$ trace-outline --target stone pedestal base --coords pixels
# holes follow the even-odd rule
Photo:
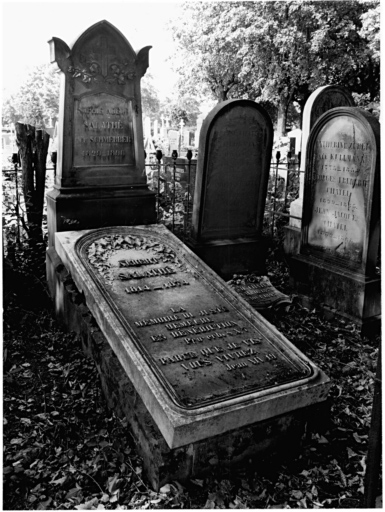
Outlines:
[[[47,209],[49,240],[49,246],[53,246],[55,232],[89,229],[109,226],[149,224],[156,222],[155,201],[155,193],[146,188],[134,188],[119,188],[83,190],[66,190],[52,189],[47,194]]]
[[[264,461],[292,457],[298,453],[305,434],[314,431],[320,432],[327,427],[329,405],[326,401],[277,416],[260,422],[257,417],[253,424],[180,447],[171,450],[165,440],[96,322],[55,250],[52,248],[47,251],[47,272],[50,283],[50,292],[54,298],[56,315],[66,328],[77,332],[80,336],[85,353],[95,361],[101,380],[102,387],[109,406],[121,417],[126,417],[131,433],[136,441],[139,454],[143,458],[144,470],[152,488],[157,491],[162,485],[173,480],[183,481],[201,475],[216,468],[232,467],[252,461],[254,467],[263,467]]]
[[[232,240],[224,240],[201,243],[198,243],[193,240],[186,241],[186,245],[223,279],[227,280],[232,278],[234,274],[256,272],[262,275],[266,274],[266,263],[267,240],[261,236],[261,238],[252,240],[243,238]]]
[[[323,308],[327,317],[339,317],[358,325],[363,335],[370,335],[379,330],[381,315],[381,278],[374,276],[370,277],[362,275],[349,269],[343,269],[321,260],[312,256],[297,255],[291,259],[290,266],[291,283],[307,308],[317,305]]]

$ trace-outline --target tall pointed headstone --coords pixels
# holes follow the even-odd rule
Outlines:
[[[58,153],[55,188],[47,193],[48,211],[49,245],[53,246],[55,232],[71,229],[82,229],[116,225],[148,224],[155,221],[155,196],[148,188],[145,176],[140,81],[148,66],[148,55],[150,46],[144,47],[137,54],[123,35],[107,21],[101,21],[87,29],[71,47],[59,38],[54,38],[50,41],[51,61],[56,62],[61,72],[61,100],[58,131]]]

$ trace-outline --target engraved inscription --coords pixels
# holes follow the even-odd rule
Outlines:
[[[155,264],[159,262],[159,258],[144,258],[146,259],[141,259],[123,260],[119,260],[119,266],[122,267],[126,267],[139,266],[146,265]]]
[[[176,273],[175,270],[167,266],[166,267],[156,268],[147,271],[141,272],[136,272],[124,274],[122,273],[118,275],[119,279],[124,280],[128,280],[148,278],[159,276],[167,276]]]
[[[93,271],[103,283],[105,293],[119,300],[115,311],[124,326],[128,324],[127,342],[135,344],[151,369],[166,386],[170,386],[171,397],[177,394],[179,402],[188,407],[222,399],[234,393],[246,393],[251,390],[270,387],[278,381],[291,381],[297,376],[302,376],[301,370],[275,348],[257,326],[252,323],[217,291],[211,288],[197,271],[197,267],[188,263],[188,259],[179,259],[175,249],[147,234],[147,230],[140,236],[129,236],[123,232],[132,228],[115,228],[116,234],[95,237],[88,245],[86,254]],[[285,378],[279,379],[283,370]]]
[[[152,287],[150,287],[146,285],[142,287],[136,286],[138,287],[133,286],[129,288],[125,288],[126,293],[130,294],[134,294],[143,292],[160,290],[164,290],[188,285],[190,283],[185,280],[180,280],[182,281],[173,280],[175,281],[170,281],[161,285]]]
[[[365,207],[368,191],[368,170],[370,166],[372,155],[372,149],[358,123],[353,123],[346,118],[338,122],[345,122],[344,131],[336,130],[336,120],[332,121],[324,127],[314,145],[314,157],[312,163],[311,179],[313,183],[311,194],[312,200],[311,220],[308,229],[308,240],[309,246],[319,249],[333,256],[337,256],[356,262],[361,262],[363,246],[366,233]]]
[[[134,164],[132,109],[131,102],[123,98],[104,93],[89,95],[75,101],[74,146],[74,166],[99,165],[111,165]]]

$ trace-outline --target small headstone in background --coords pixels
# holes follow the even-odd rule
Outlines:
[[[170,155],[172,152],[173,151],[178,151],[179,149],[179,132],[176,130],[168,130],[168,136],[170,151]]]

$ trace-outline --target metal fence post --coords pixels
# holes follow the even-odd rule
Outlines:
[[[187,152],[186,156],[188,160],[188,174],[187,195],[187,203],[186,220],[187,218],[185,225],[186,226],[184,235],[186,238],[186,231],[188,230],[189,222],[189,213],[190,193],[190,187],[191,171],[191,167],[192,151],[189,149]]]
[[[178,157],[178,153],[175,149],[171,154],[173,161],[173,193],[172,214],[172,230],[173,234],[175,230],[175,194],[176,186],[175,188],[176,174],[176,160]]]
[[[159,221],[159,217],[160,197],[160,173],[161,165],[160,161],[161,161],[163,155],[161,150],[157,150],[156,153],[156,157],[158,161],[158,165],[157,172],[158,170],[157,181],[157,222]]]
[[[274,191],[273,208],[272,220],[271,231],[271,235],[274,236],[274,229],[275,215],[276,203],[277,187],[278,171],[278,167],[280,159],[281,154],[279,150],[276,153],[276,164],[275,183]]]

